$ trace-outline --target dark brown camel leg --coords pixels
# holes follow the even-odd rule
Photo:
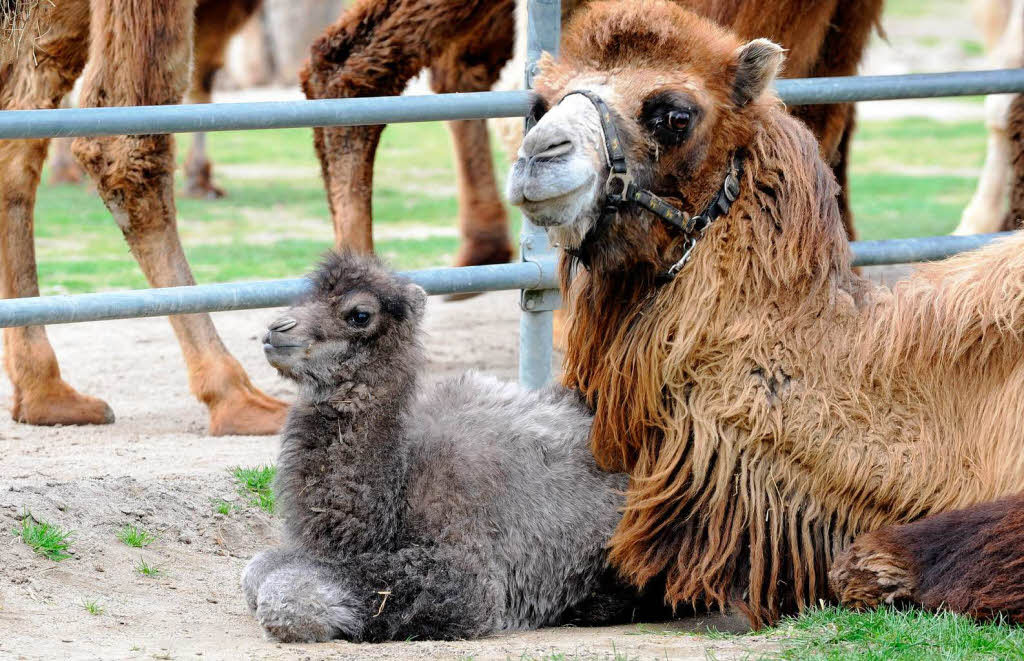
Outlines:
[[[60,9],[48,3],[39,3],[40,25],[47,26],[39,37],[23,47],[16,60],[0,71],[0,100],[4,109],[56,108],[70,89],[85,63],[88,19],[88,1],[61,2]],[[43,326],[4,329],[5,367],[13,385],[12,415],[15,420],[32,424],[98,424],[113,422],[113,413],[105,402],[79,393],[64,381]],[[39,296],[34,245],[34,203],[47,148],[47,140],[2,140],[0,144],[0,266],[4,298]]]
[[[169,104],[180,102],[187,84],[192,42],[193,1],[185,0],[141,4],[130,0],[92,0],[90,63],[83,81],[81,106]],[[177,233],[173,185],[173,139],[168,134],[75,139],[75,155],[97,183],[98,191],[124,235],[151,286],[163,287],[195,284]],[[227,352],[207,314],[169,317],[188,367],[191,390],[210,410],[210,434],[276,434],[283,421],[286,405],[256,390],[237,361]]]
[[[301,73],[303,89],[309,99],[360,97],[400,94],[409,80],[441,55],[452,42],[477,33],[500,11],[512,14],[511,0],[490,3],[479,0],[362,0],[353,6],[313,44],[309,63]],[[314,143],[320,160],[335,232],[335,245],[367,252],[373,251],[371,208],[373,161],[383,126],[317,128],[314,132]]]
[[[459,212],[458,221],[462,242],[454,265],[465,266],[508,262],[512,256],[512,246],[509,236],[508,217],[496,184],[490,138],[485,119],[448,122],[453,142],[457,179]],[[436,93],[477,92],[489,90],[497,80],[503,67],[512,54],[515,32],[514,14],[510,5],[509,10],[496,13],[485,29],[473,34],[471,40],[463,40],[451,45],[431,67],[431,85]]]
[[[212,99],[212,87],[216,73],[223,67],[228,42],[256,12],[261,4],[260,0],[199,0],[195,12],[194,60],[190,85],[186,103],[210,103]],[[184,165],[185,182],[184,193],[188,197],[204,199],[216,199],[225,196],[225,191],[212,182],[212,165],[206,152],[206,133],[195,133],[193,137]]]

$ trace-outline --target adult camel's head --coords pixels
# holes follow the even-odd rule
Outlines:
[[[631,202],[621,206],[619,215],[604,214],[609,194],[622,194],[620,182],[609,182],[616,133],[636,191],[649,191],[669,205],[667,211],[685,226],[688,216],[673,213],[673,209],[696,215],[704,211],[722,189],[735,157],[742,168],[743,149],[752,139],[756,117],[778,101],[768,91],[784,59],[781,47],[762,38],[746,43],[711,22],[669,2],[653,1],[639,3],[595,2],[569,25],[558,63],[546,56],[536,87],[540,97],[533,108],[537,123],[524,139],[508,181],[508,196],[534,223],[547,228],[554,241],[570,252],[578,252],[585,265],[614,270],[646,261],[666,268],[676,262],[684,249],[678,227]]]

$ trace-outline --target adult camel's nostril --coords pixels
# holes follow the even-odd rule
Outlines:
[[[532,160],[551,160],[570,153],[573,149],[573,143],[568,140],[564,140],[546,146],[532,156]]]
[[[275,321],[267,327],[270,332],[285,332],[294,328],[297,324],[297,320],[289,317],[284,317]]]
[[[560,123],[545,124],[537,124],[524,138],[518,156],[523,159],[534,160],[549,160],[572,153],[574,146],[571,137]]]

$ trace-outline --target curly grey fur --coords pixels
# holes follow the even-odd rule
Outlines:
[[[283,431],[276,488],[290,543],[258,555],[247,566],[241,583],[250,607],[270,634],[284,641],[320,641],[338,637],[374,641],[402,638],[461,638],[567,622],[596,623],[627,621],[642,613],[662,613],[660,598],[648,599],[618,582],[606,563],[605,546],[618,520],[626,476],[598,471],[587,442],[592,416],[576,394],[556,386],[534,393],[474,372],[420,390],[416,382],[424,361],[418,333],[426,298],[423,290],[384,269],[374,258],[332,254],[312,277],[316,292],[273,325],[264,339],[268,359],[280,372],[298,383],[300,394]]]

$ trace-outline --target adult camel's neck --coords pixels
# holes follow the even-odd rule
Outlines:
[[[569,280],[569,264],[563,264],[563,280],[571,307],[564,378],[565,384],[582,392],[597,414],[592,434],[594,454],[604,469],[630,471],[642,449],[656,447],[665,420],[671,418],[671,397],[684,396],[689,370],[704,361],[703,349],[713,344],[720,349],[740,318],[759,319],[780,309],[797,312],[793,319],[813,320],[834,300],[837,289],[852,290],[856,281],[849,267],[849,251],[835,198],[838,188],[807,129],[778,109],[766,110],[747,149],[740,196],[727,215],[719,219],[700,240],[689,263],[671,283],[659,285],[655,276],[672,262],[664,262],[665,246],[635,233],[636,218],[621,218],[607,233],[601,255],[632,255],[632,259],[616,257],[615,269],[605,269],[599,261]],[[670,383],[674,394],[665,392]],[[644,236],[658,237],[657,231]]]

